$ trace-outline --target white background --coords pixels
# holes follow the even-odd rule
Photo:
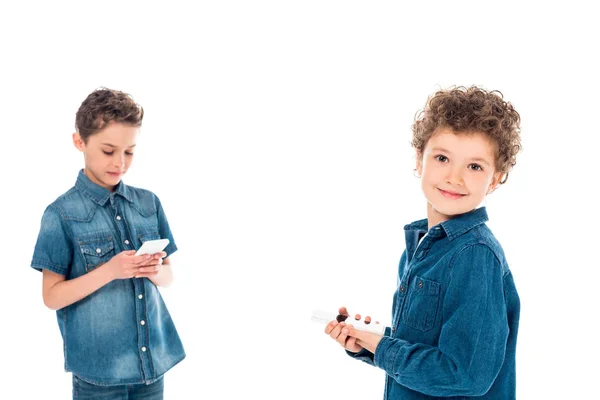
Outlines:
[[[487,199],[490,224],[505,249],[523,303],[518,346],[518,397],[522,399],[588,399],[598,395],[598,250],[597,239],[598,143],[598,27],[591,9],[571,0],[565,8],[541,2],[536,6],[505,2],[416,3],[323,1],[227,1],[161,5],[147,2],[25,2],[0,6],[0,126],[2,149],[2,316],[2,392],[13,398],[70,399],[71,375],[63,372],[62,344],[54,313],[43,306],[40,274],[29,267],[42,213],[48,203],[72,186],[84,159],[71,144],[75,113],[86,95],[101,85],[127,91],[146,109],[135,161],[124,182],[152,190],[161,198],[180,251],[172,257],[176,281],[162,292],[184,343],[188,358],[166,374],[166,399],[332,399],[380,399],[383,392],[384,372],[351,359],[309,319],[312,308],[336,309],[341,304],[389,322],[398,261],[404,246],[402,225],[425,216],[425,202],[413,173],[414,159],[409,142],[412,119],[430,94],[442,86],[474,84],[501,91],[522,115],[523,150],[507,183]]]

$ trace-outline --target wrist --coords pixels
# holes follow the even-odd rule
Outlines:
[[[96,269],[103,279],[101,279],[107,283],[111,282],[116,279],[116,277],[111,266],[110,261],[108,261],[100,266]]]

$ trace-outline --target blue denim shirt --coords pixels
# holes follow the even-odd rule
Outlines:
[[[113,281],[81,300],[57,311],[57,318],[64,345],[65,370],[90,383],[101,385],[118,385],[140,383],[152,383],[186,356],[176,329],[157,287],[148,278],[133,278]],[[36,270],[46,269],[73,279],[88,273],[122,251],[138,249],[145,240],[168,238],[171,242],[165,250],[169,257],[177,249],[159,199],[152,192],[125,185],[121,180],[114,193],[94,183],[81,170],[74,186],[45,209],[31,265]]]
[[[373,354],[365,350],[351,355],[386,371],[385,399],[422,399],[447,398],[516,399],[515,356],[520,307],[518,294],[501,246],[485,223],[487,219],[486,208],[482,207],[427,229],[427,220],[421,220],[405,226],[406,248],[399,263],[399,283],[393,299],[392,327],[388,328]],[[419,245],[419,238],[427,234]]]

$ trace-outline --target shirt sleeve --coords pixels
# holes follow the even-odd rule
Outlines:
[[[468,246],[457,253],[451,262],[451,274],[448,288],[442,304],[442,327],[437,347],[390,337],[383,337],[376,349],[374,356],[374,364],[381,368],[401,385],[431,396],[481,396],[487,392],[498,375],[503,364],[509,330],[504,296],[502,268],[494,253],[486,245],[477,244]]]
[[[73,261],[73,245],[62,218],[54,207],[48,206],[43,214],[40,228],[31,263],[31,267],[39,271],[46,269],[65,276],[69,274],[72,261]]]
[[[369,351],[370,350],[363,349],[357,353],[349,352],[351,351],[346,350],[346,353],[351,357],[362,361],[370,365],[371,365],[375,366],[374,359],[374,354]],[[385,328],[384,336],[391,336],[391,330],[390,326]]]
[[[160,238],[168,238],[169,242],[168,246],[164,250],[167,254],[167,258],[178,250],[175,242],[165,213],[159,198],[155,195],[155,199],[157,207],[157,212],[158,226]]]

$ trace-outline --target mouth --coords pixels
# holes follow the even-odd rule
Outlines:
[[[107,172],[107,174],[111,176],[117,178],[115,177],[119,177],[124,173],[120,172]]]
[[[466,196],[466,194],[456,193],[458,192],[447,191],[437,188],[444,197],[452,199],[458,199],[464,196]]]

